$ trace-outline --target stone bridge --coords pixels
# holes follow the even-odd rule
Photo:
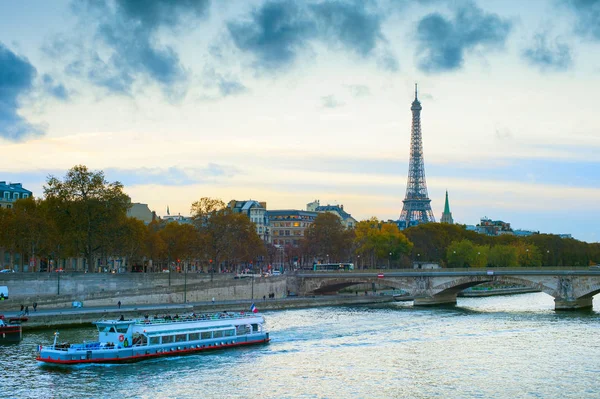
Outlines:
[[[545,268],[535,269],[514,268],[510,269],[477,270],[469,269],[452,269],[391,271],[383,273],[353,272],[315,272],[297,274],[295,283],[297,292],[301,295],[322,294],[332,294],[344,288],[359,284],[372,284],[406,291],[413,297],[415,306],[421,306],[447,304],[457,304],[457,293],[465,289],[479,284],[492,282],[501,284],[520,285],[534,288],[546,293],[554,298],[556,310],[572,310],[592,307],[593,296],[600,292],[600,270],[584,269],[549,269]]]

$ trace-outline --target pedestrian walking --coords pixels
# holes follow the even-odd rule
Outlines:
[[[25,308],[25,315],[28,315],[29,313],[29,309],[27,305]]]
[[[118,309],[122,308],[121,307],[121,301],[118,301]]]
[[[215,298],[213,296],[212,300],[212,304],[216,303],[215,302]]]
[[[38,311],[37,310],[37,302],[34,302],[33,305],[34,312]]]
[[[20,311],[23,312],[24,310],[24,306],[22,303],[20,306]]]

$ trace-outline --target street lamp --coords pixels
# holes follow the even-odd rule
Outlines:
[[[529,249],[526,249],[526,255],[527,259],[526,262],[527,262],[526,266],[529,266]]]
[[[327,259],[327,264],[329,264],[329,255],[328,254],[326,255]]]
[[[185,264],[184,269],[184,304],[187,303],[187,264]]]
[[[360,255],[357,255],[358,260],[357,261],[357,266],[359,270],[360,268]]]
[[[392,268],[390,266],[390,265],[392,253],[390,251],[388,261],[388,269]]]

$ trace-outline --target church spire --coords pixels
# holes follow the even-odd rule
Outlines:
[[[452,215],[450,211],[449,204],[448,195],[448,191],[446,190],[445,202],[444,211],[442,215],[440,222],[443,223],[453,224],[453,220]]]

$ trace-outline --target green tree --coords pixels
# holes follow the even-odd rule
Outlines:
[[[392,264],[396,263],[412,251],[413,245],[404,234],[400,231],[395,223],[390,223],[380,222],[377,218],[372,218],[368,220],[358,222],[355,229],[355,238],[356,254],[360,256],[365,265],[376,266],[389,261]]]
[[[534,245],[522,242],[516,245],[518,260],[518,265],[525,267],[538,267],[542,266],[542,255],[538,247]]]
[[[490,249],[488,257],[488,262],[491,266],[498,267],[514,267],[518,266],[518,260],[517,247],[510,245],[495,245]]]
[[[453,242],[447,249],[447,254],[448,266],[451,267],[461,268],[466,267],[471,267],[475,262],[477,251],[476,246],[469,240],[464,239],[462,240]]]
[[[69,246],[74,256],[83,255],[87,261],[88,268],[95,268],[94,260],[98,254],[102,253],[103,247],[115,233],[114,229],[125,217],[130,204],[130,198],[124,193],[122,184],[118,182],[111,183],[107,182],[102,171],[95,172],[91,171],[84,165],[77,165],[68,171],[63,181],[50,175],[44,188],[45,197],[49,202],[49,212],[56,222],[65,246]]]

